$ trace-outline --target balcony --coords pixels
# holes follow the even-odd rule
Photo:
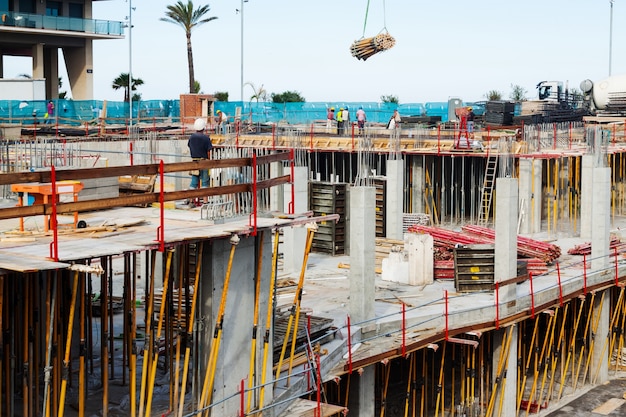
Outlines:
[[[67,17],[50,16],[17,12],[0,11],[0,29],[3,26],[38,29],[63,31],[80,32],[88,34],[100,35],[123,36],[123,26],[122,22],[103,20],[86,19]]]

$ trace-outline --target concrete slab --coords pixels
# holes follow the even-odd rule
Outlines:
[[[624,397],[626,394],[626,377],[622,376],[590,390],[565,404],[558,406],[556,410],[540,415],[548,417],[582,417],[606,415],[609,416],[622,416],[626,415],[626,407]]]

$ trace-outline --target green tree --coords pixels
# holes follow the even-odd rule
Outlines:
[[[486,93],[485,94],[485,98],[490,101],[494,101],[501,100],[502,98],[502,94],[500,91],[496,90],[491,90]]]
[[[216,92],[215,91],[214,96],[217,101],[228,102],[229,98],[229,93],[227,92]]]
[[[197,94],[201,93],[201,86],[199,82],[200,81],[194,80],[194,89],[193,93]]]
[[[517,102],[521,101],[525,101],[527,100],[527,96],[528,91],[524,88],[522,86],[518,85],[511,84],[511,92],[509,96],[510,99]]]
[[[301,96],[299,92],[295,91],[286,91],[280,94],[272,93],[271,98],[274,103],[300,102],[306,102],[305,98]]]
[[[399,99],[397,96],[393,95],[381,95],[381,97],[380,98],[382,103],[388,103],[399,104]]]
[[[258,103],[260,101],[267,101],[267,93],[262,84],[257,90],[257,88],[253,83],[249,82],[248,82],[243,85],[247,85],[251,87],[253,91],[253,95],[250,97],[250,101],[254,100]]]
[[[128,102],[130,97],[129,84],[129,73],[122,73],[112,81],[112,88],[115,90],[124,89],[124,101]],[[135,91],[137,87],[144,84],[143,80],[139,78],[132,78],[132,81],[130,90]]]
[[[166,17],[159,19],[162,21],[172,23],[180,26],[184,29],[186,38],[189,79],[189,92],[193,94],[195,91],[195,81],[193,59],[193,55],[191,39],[192,30],[196,27],[217,19],[217,17],[204,17],[210,10],[209,5],[203,5],[195,9],[192,0],[188,0],[186,4],[180,1],[173,5],[166,6],[167,10],[165,13]]]

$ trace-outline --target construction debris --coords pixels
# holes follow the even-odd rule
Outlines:
[[[374,54],[390,49],[395,45],[395,39],[387,33],[381,33],[374,37],[359,39],[361,40],[354,41],[350,48],[352,56],[353,56],[360,60],[366,60]]]

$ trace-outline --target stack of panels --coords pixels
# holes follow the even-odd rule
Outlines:
[[[484,120],[486,124],[491,125],[508,125],[512,124],[513,120],[513,115],[515,108],[515,102],[503,101],[497,100],[499,101],[488,101],[485,106],[485,111]]]
[[[314,234],[311,251],[326,253],[333,255],[345,254],[345,248],[346,232],[345,221],[347,201],[346,195],[348,186],[344,183],[310,182],[309,187],[309,207],[314,216],[323,216],[333,214],[339,214],[339,219],[337,222],[333,221],[326,221],[318,223],[318,229]]]

